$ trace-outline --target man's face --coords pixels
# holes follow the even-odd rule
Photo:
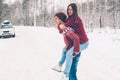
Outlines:
[[[57,25],[58,25],[62,22],[61,21],[56,15],[54,18]]]
[[[69,6],[68,9],[68,15],[71,16],[73,15],[73,10],[71,6]]]

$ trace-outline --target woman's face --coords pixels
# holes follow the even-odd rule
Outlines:
[[[56,16],[54,18],[57,25],[58,23],[58,26],[61,22],[61,20]]]
[[[68,15],[71,16],[73,15],[73,10],[71,6],[69,6],[68,9]]]

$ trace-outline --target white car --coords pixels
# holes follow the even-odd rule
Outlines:
[[[0,38],[5,37],[15,37],[15,29],[9,20],[5,20],[2,24],[1,26],[0,24]]]

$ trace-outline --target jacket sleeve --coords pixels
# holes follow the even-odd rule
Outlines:
[[[74,24],[74,19],[71,18],[67,20],[64,24],[66,27],[70,26]]]
[[[80,52],[80,41],[78,36],[72,31],[68,31],[68,32],[64,34],[69,37],[73,42],[74,50],[74,52]]]

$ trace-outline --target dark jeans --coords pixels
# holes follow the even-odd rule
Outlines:
[[[77,74],[77,68],[79,60],[81,53],[79,54],[74,58],[73,59],[72,65],[69,73],[69,80],[78,80],[77,77],[76,72]]]

